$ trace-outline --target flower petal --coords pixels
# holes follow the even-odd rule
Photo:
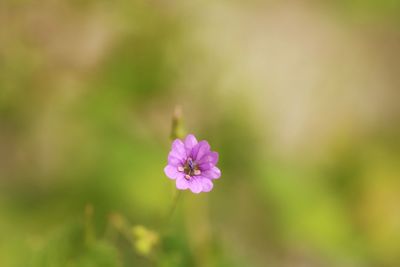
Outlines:
[[[187,180],[182,176],[183,177],[178,177],[176,180],[176,188],[182,190],[188,189],[189,188],[189,184],[188,180]]]
[[[209,153],[205,154],[202,158],[197,160],[198,165],[199,163],[199,168],[202,170],[207,170],[213,167],[218,162],[219,154],[216,152],[212,152],[210,151]]]
[[[201,141],[196,145],[193,147],[192,152],[192,156],[194,160],[200,159],[210,151],[210,146],[207,141],[203,141],[205,140]]]
[[[202,191],[205,192],[210,192],[212,190],[213,186],[213,184],[211,180],[206,178],[202,178],[201,180],[202,186]]]
[[[211,163],[215,165],[217,164],[219,159],[219,155],[218,152],[211,152],[209,153],[210,161]]]
[[[203,188],[201,181],[201,179],[196,177],[197,178],[193,177],[189,180],[189,188],[192,192],[197,194],[201,192]]]
[[[203,172],[202,171],[202,176],[206,177],[210,179],[216,179],[220,178],[221,174],[221,172],[219,168],[215,166],[210,169]]]
[[[169,165],[178,166],[182,165],[184,161],[185,161],[187,156],[185,147],[182,141],[178,139],[176,139],[172,144],[171,151],[169,152],[168,159],[168,163]]]
[[[172,148],[170,153],[174,155],[175,157],[180,158],[186,158],[187,156],[184,143],[179,139],[175,139],[172,144]]]
[[[183,158],[178,158],[173,155],[170,153],[168,156],[168,164],[176,167],[181,166],[182,166],[184,162],[187,159]]]
[[[194,135],[190,134],[185,138],[185,139],[184,143],[186,151],[186,154],[189,155],[190,155],[192,150],[195,145],[197,145],[198,142]]]
[[[167,177],[169,177],[171,179],[175,179],[182,176],[183,174],[178,171],[176,166],[171,165],[167,165],[164,169],[164,171]]]

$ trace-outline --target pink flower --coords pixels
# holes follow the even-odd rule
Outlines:
[[[182,190],[190,189],[193,193],[208,192],[212,190],[213,186],[212,180],[221,177],[221,171],[216,166],[219,157],[218,153],[210,150],[210,146],[207,141],[202,141],[198,142],[194,135],[188,134],[183,143],[179,138],[173,141],[171,150],[168,156],[168,164],[164,169],[165,174],[171,179],[176,180],[176,188]]]

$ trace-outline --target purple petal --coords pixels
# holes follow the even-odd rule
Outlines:
[[[203,172],[202,171],[202,176],[206,177],[210,179],[216,179],[220,178],[221,174],[221,172],[219,168],[214,166],[210,169]]]
[[[200,164],[198,165],[199,169],[203,172],[207,171],[213,168],[214,166],[213,164],[206,162],[207,163]]]
[[[217,152],[209,152],[200,159],[197,160],[198,165],[199,163],[199,168],[202,170],[207,170],[213,167],[218,161],[219,156]]]
[[[177,189],[184,190],[189,188],[189,184],[188,180],[187,180],[182,176],[183,177],[178,177],[176,180],[176,185]]]
[[[180,166],[184,163],[185,159],[186,158],[178,158],[170,154],[168,156],[168,164],[176,167]]]
[[[210,162],[215,165],[217,164],[219,159],[219,155],[218,152],[211,152],[210,154],[209,152]]]
[[[213,186],[213,184],[211,180],[206,178],[202,178],[204,179],[201,179],[202,187],[202,191],[205,192],[210,192],[212,190]]]
[[[175,179],[182,176],[183,174],[178,171],[176,166],[171,165],[167,165],[164,169],[164,171],[167,177],[169,177],[171,179]]]
[[[201,179],[199,178],[194,178],[194,177],[189,180],[189,188],[192,192],[197,194],[201,192],[203,188],[201,181]]]
[[[197,145],[196,144],[192,150],[192,156],[194,160],[200,159],[210,151],[210,147],[208,143],[209,142],[202,140],[204,141],[200,141]]]
[[[168,156],[168,163],[169,165],[178,166],[182,164],[186,159],[186,150],[182,141],[178,139],[177,139],[172,143],[172,147],[170,152]]]
[[[180,139],[175,139],[172,144],[172,148],[170,153],[171,153],[177,158],[183,158],[187,157],[187,156],[184,144]]]
[[[190,155],[191,152],[194,146],[197,145],[198,142],[194,135],[190,134],[188,135],[187,136],[184,142],[184,143],[186,150],[186,154],[189,155]]]

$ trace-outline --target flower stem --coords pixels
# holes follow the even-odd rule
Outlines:
[[[172,219],[173,214],[176,209],[178,203],[178,199],[179,200],[181,195],[181,191],[179,190],[175,190],[174,196],[172,202],[168,215],[167,219],[170,220]]]
[[[172,119],[171,131],[170,138],[172,141],[176,139],[177,138],[181,138],[184,136],[185,132],[183,125],[182,113],[182,109],[180,106],[176,106],[174,110],[173,116]]]
[[[160,227],[165,231],[166,231],[171,222],[172,219],[175,211],[177,207],[180,197],[182,194],[180,190],[175,190],[174,193],[170,208],[169,207],[168,214],[167,212],[164,220],[163,221],[163,225]]]

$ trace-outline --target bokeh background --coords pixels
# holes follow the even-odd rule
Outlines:
[[[197,1],[134,0],[118,1],[90,0],[56,1],[2,0],[0,7],[0,267],[127,266],[317,267],[400,266],[400,2],[395,0],[291,1]],[[171,218],[166,219],[174,198],[174,184],[162,173],[170,146],[171,119],[175,105],[181,105],[186,131],[207,140],[220,155],[221,179],[217,180],[212,192],[197,195],[184,191]]]

